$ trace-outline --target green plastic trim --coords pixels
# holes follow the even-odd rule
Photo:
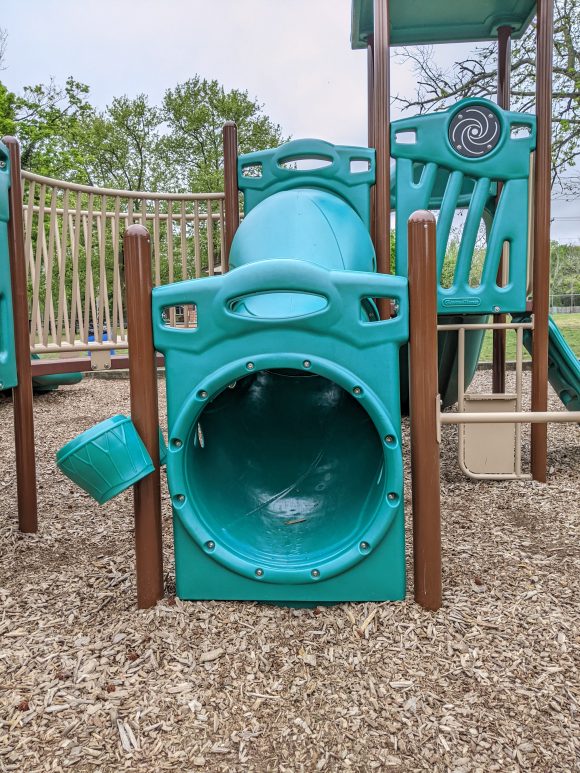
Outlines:
[[[375,182],[375,149],[350,146],[339,146],[317,139],[301,139],[286,143],[276,148],[238,156],[238,188],[244,192],[244,210],[246,214],[264,199],[278,192],[292,189],[313,187],[329,191],[347,201],[355,210],[369,229],[370,221],[370,188]],[[330,164],[316,169],[297,169],[281,165],[299,159],[328,160]],[[362,161],[368,163],[368,170],[351,171],[351,161]],[[244,176],[244,169],[261,166],[261,176]]]
[[[391,151],[396,160],[395,188],[396,210],[396,270],[398,274],[407,275],[407,221],[414,211],[439,206],[437,229],[438,313],[493,313],[525,311],[528,248],[529,191],[530,157],[536,142],[535,116],[505,111],[485,99],[467,99],[446,110],[396,121],[391,126]],[[449,127],[455,116],[471,106],[482,106],[499,120],[500,139],[490,152],[480,158],[468,158],[459,154],[449,141]],[[468,209],[452,285],[448,288],[440,285],[449,236],[456,212],[461,208]],[[480,283],[473,287],[469,280],[479,227],[483,219],[487,227],[487,245],[485,261]],[[510,245],[509,280],[505,287],[498,287],[496,279],[504,242]],[[512,128],[527,127],[528,136],[511,136]],[[496,207],[497,181],[503,184],[501,197]],[[403,134],[410,135],[414,135],[414,142],[403,141]],[[442,181],[445,175],[448,181],[443,190]]]
[[[14,388],[18,383],[16,366],[11,278],[8,242],[9,201],[10,175],[10,162],[8,150],[4,144],[0,143],[0,390]]]

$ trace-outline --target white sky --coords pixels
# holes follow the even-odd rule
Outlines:
[[[148,0],[21,0],[4,4],[0,25],[8,31],[7,67],[0,78],[12,91],[53,78],[60,84],[70,75],[91,87],[90,101],[102,109],[114,96],[148,93],[151,103],[159,103],[166,88],[172,87],[195,74],[219,80],[227,89],[241,88],[264,104],[266,113],[282,126],[283,133],[296,137],[319,137],[335,143],[366,145],[366,52],[350,50],[350,0]],[[553,235],[561,240],[580,242],[580,218],[579,202],[555,202]],[[392,93],[414,94],[414,77],[410,68],[394,60],[392,71]],[[438,47],[438,57],[449,63],[469,47],[450,45]]]

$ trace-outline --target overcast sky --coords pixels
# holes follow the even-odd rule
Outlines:
[[[70,75],[90,86],[92,103],[103,109],[115,96],[147,93],[152,103],[159,103],[165,90],[197,73],[206,78],[216,78],[226,87],[246,90],[264,104],[266,113],[282,126],[283,132],[294,137],[319,137],[335,143],[366,144],[366,52],[350,50],[350,0],[140,0],[22,0],[4,4],[0,25],[8,31],[7,67],[0,77],[10,89],[18,91],[24,86],[55,79],[60,84]],[[557,203],[554,208],[553,234],[562,240],[580,241],[580,220],[562,219],[580,215],[578,202]],[[414,76],[410,68],[398,62],[395,55],[392,72],[392,93],[414,94]],[[449,63],[469,47],[438,46],[438,57]]]

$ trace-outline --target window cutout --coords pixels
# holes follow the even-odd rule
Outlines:
[[[331,158],[324,156],[291,156],[280,159],[278,163],[279,167],[301,171],[307,171],[321,169],[332,165],[333,161]]]
[[[361,311],[360,318],[363,323],[372,323],[381,321],[381,309],[384,305],[388,307],[385,310],[389,318],[393,318],[399,316],[399,304],[397,300],[387,297],[374,298],[370,297],[365,297],[361,299]]]
[[[356,159],[352,158],[350,162],[350,172],[353,174],[368,172],[370,169],[370,161],[367,159]]]
[[[182,305],[167,306],[162,309],[162,319],[165,326],[178,329],[194,329],[198,327],[197,308],[195,304],[180,304]]]
[[[252,293],[231,299],[228,304],[230,312],[238,316],[262,319],[291,319],[308,316],[322,311],[329,305],[326,297],[312,293],[297,291],[290,292],[286,291],[271,291],[273,292]]]
[[[487,229],[484,221],[482,218],[478,230],[475,245],[472,256],[468,282],[470,287],[480,287],[487,253]]]
[[[510,133],[510,139],[525,139],[531,137],[531,129],[528,125],[520,124],[515,124],[511,126]]]
[[[253,178],[258,178],[262,177],[262,163],[257,163],[255,164],[247,164],[242,167],[242,177]]]
[[[446,248],[440,278],[440,286],[445,289],[449,289],[453,286],[461,236],[463,224],[452,227]],[[463,213],[456,217],[463,219]]]
[[[395,133],[395,140],[397,144],[416,144],[417,140],[417,132],[414,130],[403,130]]]
[[[418,185],[420,182],[425,169],[426,169],[426,165],[421,162],[413,162],[412,171],[412,181],[414,185]]]

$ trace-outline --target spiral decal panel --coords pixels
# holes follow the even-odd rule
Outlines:
[[[480,105],[473,105],[460,110],[453,118],[449,126],[449,141],[456,152],[460,155],[467,158],[480,158],[490,153],[496,146],[500,139],[500,123],[496,114],[486,106]]]

